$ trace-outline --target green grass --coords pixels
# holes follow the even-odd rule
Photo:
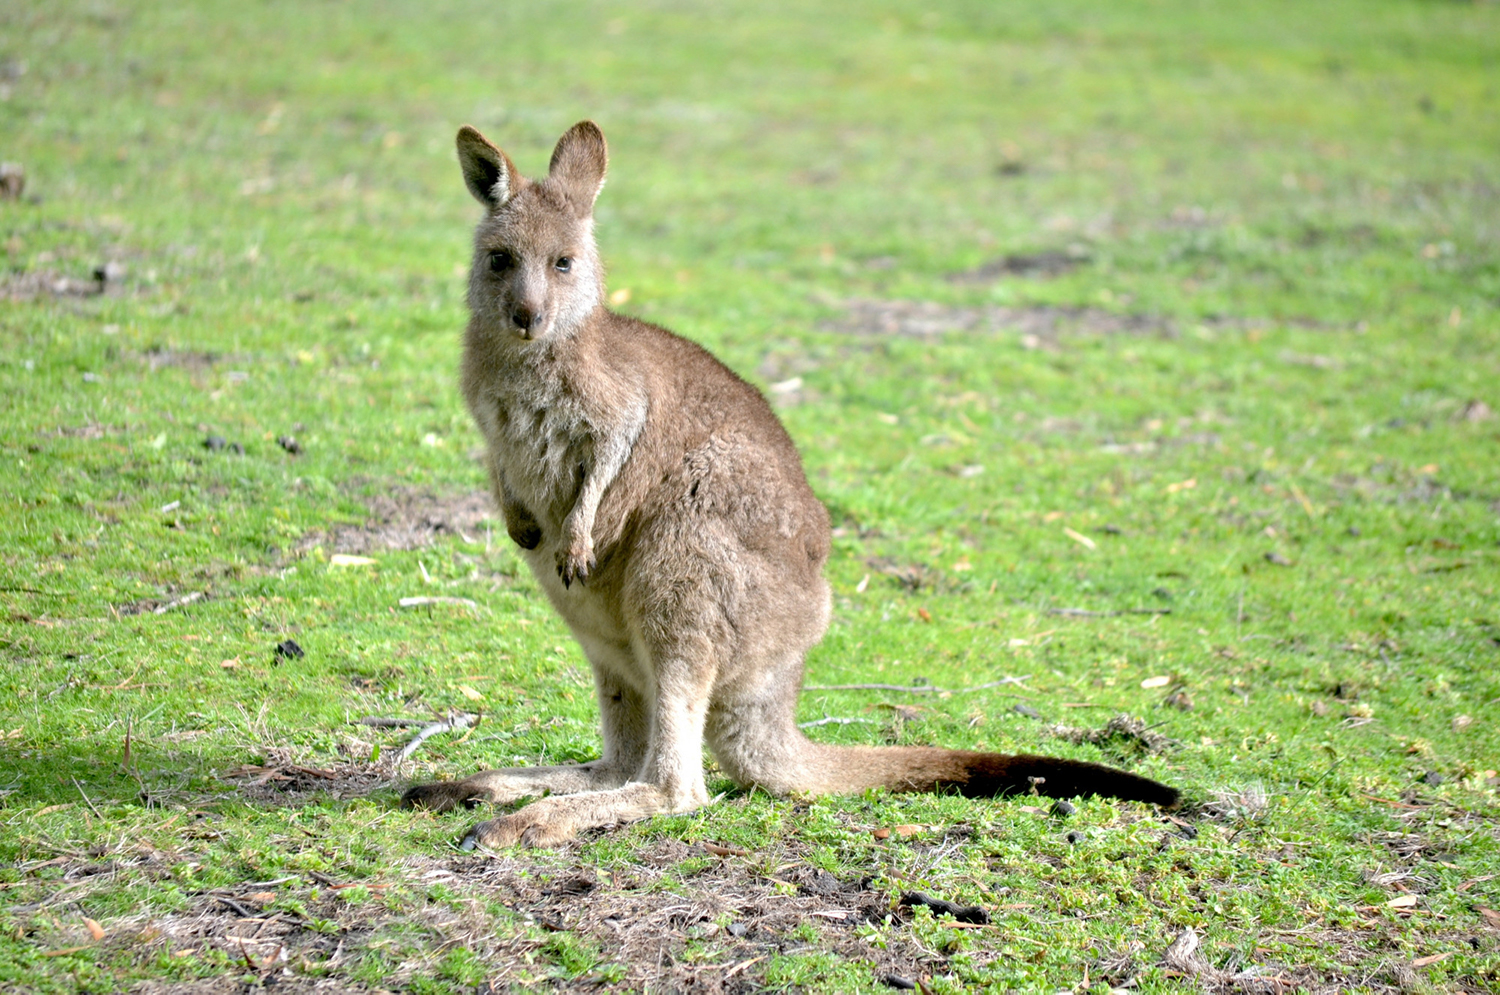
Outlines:
[[[1297,3],[947,3],[936,7],[822,1],[733,5],[15,3],[0,11],[0,158],[25,166],[27,198],[0,204],[6,302],[0,305],[0,990],[64,992],[281,971],[275,948],[223,941],[233,909],[277,911],[294,975],[417,992],[534,985],[652,989],[718,984],[810,991],[882,990],[885,971],[928,976],[932,991],[1053,990],[1135,977],[1144,993],[1195,989],[1159,963],[1167,943],[1192,926],[1218,969],[1258,968],[1304,990],[1493,992],[1500,979],[1500,803],[1500,418],[1500,279],[1500,7],[1429,0]],[[708,810],[592,836],[573,848],[490,861],[451,850],[474,813],[434,816],[394,808],[399,782],[499,765],[588,759],[598,747],[585,662],[497,532],[476,529],[354,569],[331,566],[337,535],[389,494],[464,495],[484,485],[455,378],[472,204],[454,167],[453,131],[472,122],[535,174],[563,129],[584,116],[603,125],[613,157],[597,227],[623,308],[697,339],[759,384],[803,378],[780,410],[835,521],[835,624],[809,662],[809,684],[922,681],[953,689],[1026,674],[1025,686],[950,696],[807,690],[802,714],[870,720],[812,730],[822,740],[1040,750],[1127,763],[1219,806],[1183,831],[1138,807],[1091,799],[1064,823],[1007,802],[885,795],[793,801],[733,793]],[[474,734],[431,739],[388,789],[282,795],[224,776],[248,763],[372,777],[410,735],[352,724],[364,715],[424,715],[482,708]],[[846,331],[850,299],[1009,309],[1000,327],[921,338]],[[1011,708],[1020,700],[1052,722],[1095,727],[1120,711],[1142,716],[1178,745],[1148,759],[1069,744]],[[1088,257],[1068,273],[960,283],[946,277],[1001,257],[1046,250]],[[989,908],[999,928],[964,930],[893,906],[910,889]],[[21,295],[41,278],[82,280],[107,261],[125,270],[105,296]],[[1027,339],[1016,322],[1044,306],[1084,308],[1078,332]],[[397,599],[422,593],[466,597],[480,607],[399,611]],[[822,900],[798,887],[814,868],[854,889]],[[549,880],[594,874],[589,898],[547,896]],[[881,570],[893,563],[927,578],[915,591]],[[859,893],[880,915],[836,919]],[[206,595],[161,615],[120,610]],[[1112,315],[1137,316],[1138,332],[1101,332]],[[278,662],[272,647],[291,637],[307,656]],[[1170,614],[1057,615],[1055,608]],[[710,858],[704,841],[750,854]],[[1179,687],[1192,710],[1162,704]]]

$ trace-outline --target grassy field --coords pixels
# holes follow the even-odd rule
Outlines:
[[[18,3],[0,7],[0,158],[23,168],[25,190],[0,210],[0,990],[21,992],[492,991],[532,988],[674,991],[996,991],[1497,992],[1500,973],[1500,6],[1426,0],[904,4],[842,0],[722,4]],[[818,739],[1043,751],[1122,764],[1185,789],[1194,803],[1171,820],[1142,806],[1088,799],[1064,817],[1027,801],[884,795],[783,800],[731,789],[709,810],[595,834],[557,851],[460,854],[453,844],[480,814],[399,811],[404,784],[494,766],[588,759],[599,747],[587,665],[496,527],[455,379],[472,203],[451,151],[457,125],[474,123],[534,174],[565,127],[586,116],[602,124],[613,158],[597,221],[617,306],[701,341],[773,397],[835,522],[835,625],[809,661],[809,685],[890,684],[897,690],[806,689],[801,712]],[[372,715],[424,722],[459,711],[483,720],[397,757],[416,730],[359,724]],[[988,926],[900,901],[916,892],[984,909]],[[1088,739],[1120,714],[1149,729]],[[413,596],[466,600],[403,609]]]

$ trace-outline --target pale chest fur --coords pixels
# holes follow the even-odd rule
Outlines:
[[[477,401],[475,415],[485,437],[490,459],[495,463],[510,493],[526,507],[549,534],[554,536],[576,500],[586,469],[592,461],[596,428],[576,394],[556,384],[522,377],[495,386]]]

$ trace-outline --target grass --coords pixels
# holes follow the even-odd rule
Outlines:
[[[1134,980],[1138,990],[1494,991],[1500,977],[1500,732],[1500,420],[1499,8],[1428,0],[1296,3],[949,3],[933,8],[820,0],[707,8],[670,4],[9,4],[0,15],[0,157],[25,167],[26,196],[0,205],[6,268],[0,324],[0,612],[0,988],[19,991],[217,991],[231,980],[427,992],[534,986],[719,990],[881,991],[892,973],[942,991],[1075,989]],[[621,307],[699,340],[772,393],[836,522],[834,628],[809,660],[809,684],[921,682],[955,690],[1026,674],[1023,684],[953,695],[808,689],[801,708],[820,739],[1036,750],[1122,763],[1185,788],[1200,805],[1179,825],[1131,805],[1089,799],[1063,820],[1007,802],[883,795],[791,801],[733,792],[708,810],[597,834],[556,852],[461,856],[451,846],[475,816],[401,812],[392,803],[404,782],[498,765],[587,759],[598,747],[585,661],[476,503],[478,442],[454,386],[471,203],[450,151],[456,125],[473,122],[534,173],[563,129],[588,115],[613,145],[598,231]],[[485,713],[472,734],[433,738],[399,770],[390,764],[411,732],[356,725],[366,715],[425,717],[450,709]],[[1155,753],[1067,742],[1047,726],[1098,727],[1117,712],[1140,716],[1175,744]],[[990,911],[995,927],[966,929],[897,900],[913,889]],[[1040,252],[1062,254],[1054,272],[952,277]],[[1202,935],[1201,960],[1171,967],[1162,953],[1188,927]],[[413,594],[469,598],[477,606],[395,607]],[[919,313],[933,334],[890,334]],[[117,264],[99,295],[90,273]]]

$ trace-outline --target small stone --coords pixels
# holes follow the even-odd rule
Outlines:
[[[1070,801],[1059,799],[1052,804],[1050,812],[1054,817],[1063,818],[1076,814],[1076,808]]]
[[[1459,414],[1459,418],[1470,423],[1476,423],[1488,420],[1494,415],[1492,409],[1482,401],[1472,400],[1465,404]]]

